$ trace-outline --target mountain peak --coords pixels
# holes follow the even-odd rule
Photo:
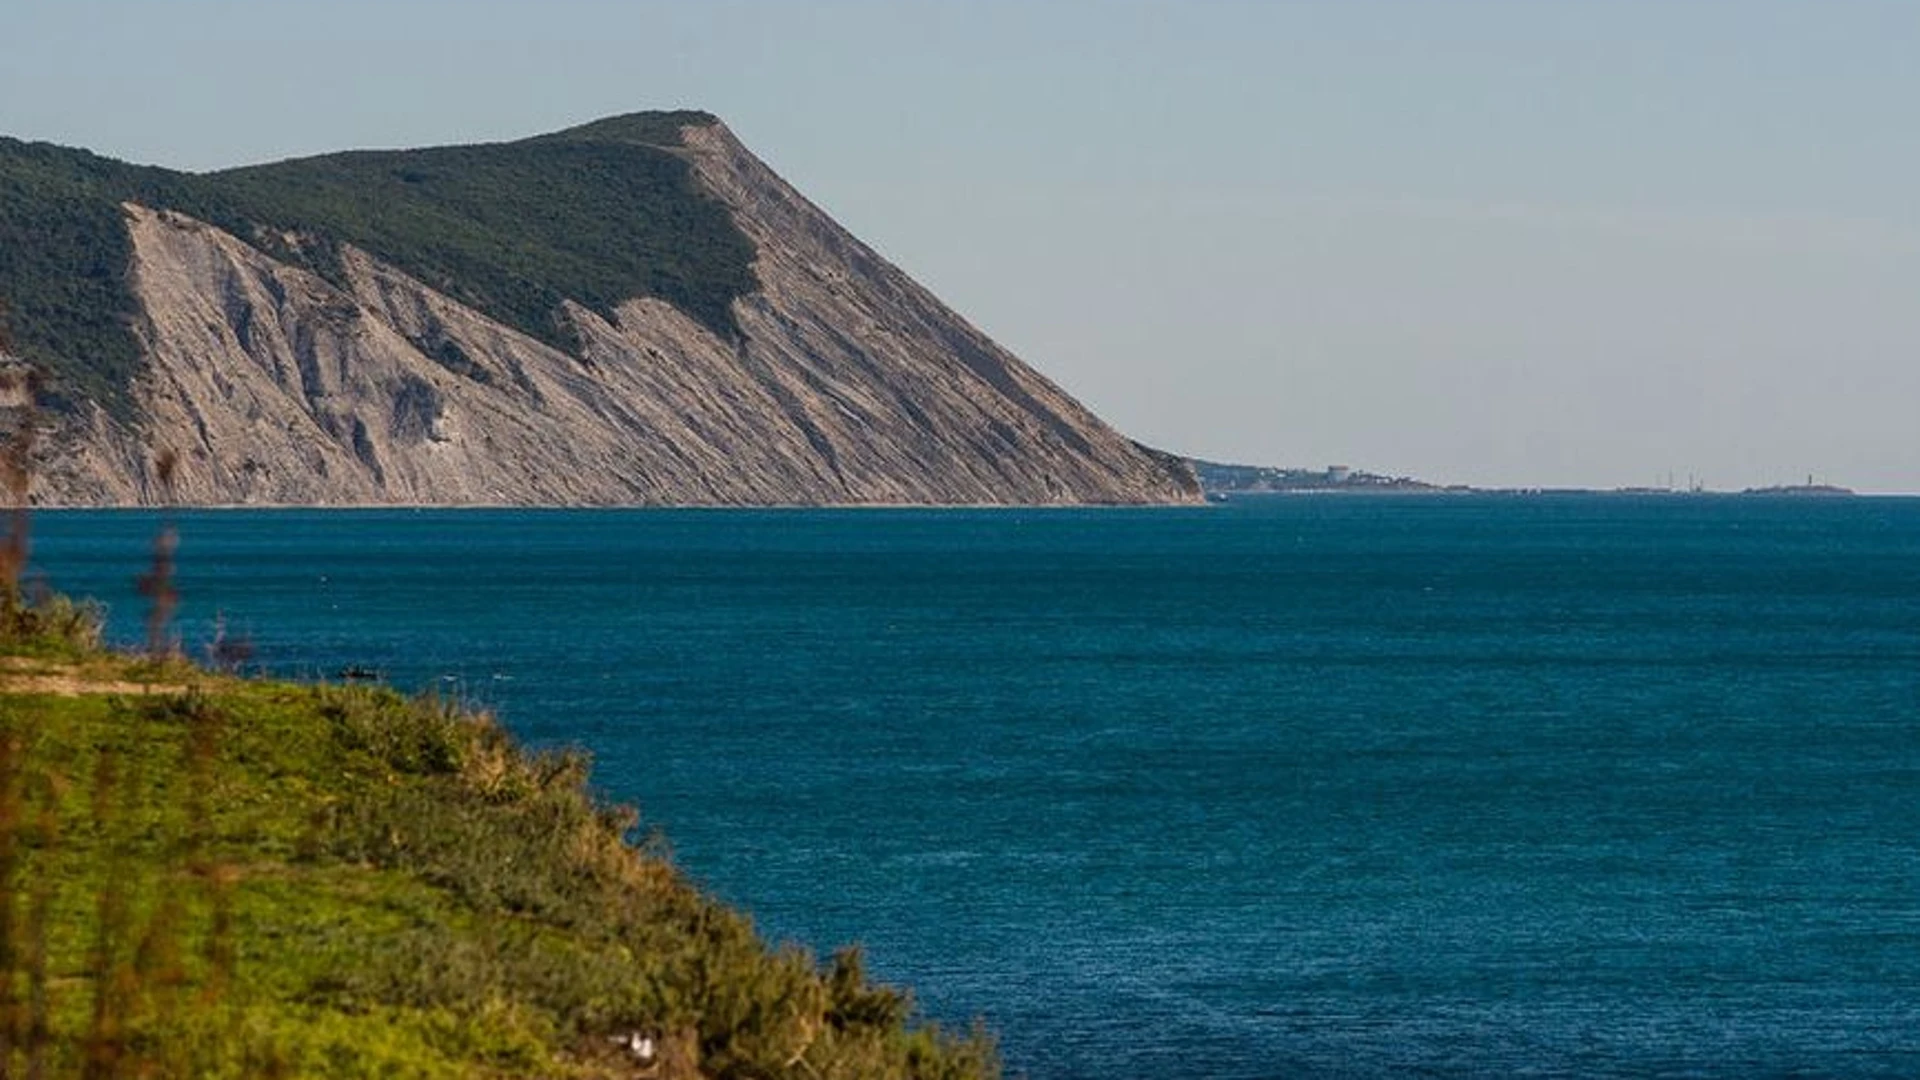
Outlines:
[[[0,300],[10,301],[19,352],[54,375],[56,432],[35,481],[40,501],[103,504],[149,501],[160,490],[147,465],[157,439],[178,453],[178,497],[193,504],[993,504],[1186,502],[1198,498],[1191,470],[1139,448],[966,322],[793,190],[703,111],[618,115],[519,142],[340,153],[199,175],[139,167],[53,148],[0,143]]]
[[[714,114],[697,110],[671,110],[667,111],[643,111],[607,117],[534,138],[527,141],[550,141],[616,143],[664,148],[681,146],[683,130],[690,127],[708,127],[721,123]]]

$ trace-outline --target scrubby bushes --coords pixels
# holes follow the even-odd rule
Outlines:
[[[986,1076],[994,1070],[988,1041],[909,1029],[912,1005],[903,994],[868,983],[856,951],[842,952],[824,973],[807,954],[793,949],[769,951],[746,919],[692,890],[661,860],[640,856],[631,843],[638,815],[596,802],[586,793],[587,758],[577,753],[522,754],[486,716],[465,714],[436,699],[405,701],[377,687],[323,689],[321,708],[341,745],[418,779],[410,785],[377,784],[333,813],[328,828],[331,857],[414,873],[473,912],[507,920],[485,947],[417,933],[366,953],[376,958],[327,991],[343,999],[442,1008],[466,1015],[513,996],[529,1003],[543,1026],[567,1039],[588,1040],[635,1028],[681,1034],[696,1047],[701,1070],[712,1077],[823,1076]]]
[[[79,654],[96,649],[100,643],[104,620],[104,610],[94,602],[76,602],[62,595],[50,593],[32,596],[17,586],[0,585],[0,645],[15,653]]]

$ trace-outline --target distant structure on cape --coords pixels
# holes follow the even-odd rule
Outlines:
[[[185,504],[706,505],[1187,503],[1202,497],[1189,463],[1132,442],[939,302],[787,185],[707,113],[631,114],[517,142],[390,152],[350,152],[202,175],[136,166],[61,147],[0,138],[0,298],[9,304],[16,353],[46,374],[32,496],[36,504],[123,505],[155,502],[154,449],[177,451],[176,497]]]
[[[1466,488],[1449,489],[1409,477],[1383,475],[1336,464],[1322,469],[1313,469],[1233,464],[1194,459],[1192,463],[1204,490],[1210,498],[1221,499],[1241,495],[1332,493],[1432,493]]]

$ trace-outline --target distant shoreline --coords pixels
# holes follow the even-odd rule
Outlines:
[[[1559,487],[1482,487],[1462,484],[1440,485],[1407,476],[1389,476],[1337,465],[1318,470],[1228,464],[1190,459],[1208,500],[1215,502],[1238,497],[1285,495],[1415,494],[1428,495],[1544,495],[1645,497],[1744,496],[1807,498],[1859,497],[1859,493],[1845,487],[1823,483],[1776,485],[1736,490],[1711,490],[1696,484],[1686,488],[1633,486],[1612,488]]]
[[[1207,489],[1204,503],[1064,503],[1027,504],[1005,503],[947,504],[917,503],[750,504],[546,504],[480,503],[170,504],[34,504],[35,514],[99,513],[354,512],[379,511],[410,512],[697,512],[704,513],[816,511],[865,512],[926,511],[1049,512],[1198,509],[1236,501],[1294,498],[1498,498],[1741,499],[1842,500],[1920,498],[1920,493],[1859,492],[1844,488],[1771,487],[1736,490],[1675,490],[1638,488],[1480,487],[1468,485],[1419,485],[1387,486],[1360,484],[1343,486],[1225,489]]]
[[[1629,488],[1492,488],[1463,485],[1384,487],[1356,485],[1347,487],[1319,487],[1212,490],[1207,491],[1208,502],[1217,503],[1237,500],[1300,497],[1509,497],[1513,498],[1592,497],[1653,499],[1734,498],[1822,499],[1913,498],[1920,495],[1897,493],[1862,493],[1844,488],[1819,488],[1776,487],[1735,490],[1680,490]]]
[[[1800,486],[1753,488],[1738,490],[1707,489],[1685,490],[1678,489],[1535,487],[1493,488],[1466,485],[1381,487],[1368,485],[1257,489],[1234,489],[1208,492],[1209,496],[1256,497],[1323,495],[1415,495],[1546,496],[1592,496],[1658,498],[1727,497],[1837,498],[1916,497],[1897,493],[1862,494],[1851,489],[1819,485],[1810,488]]]

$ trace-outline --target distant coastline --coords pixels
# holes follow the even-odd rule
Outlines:
[[[1406,476],[1380,474],[1337,465],[1319,469],[1242,465],[1190,459],[1207,499],[1213,503],[1241,497],[1392,494],[1541,496],[1550,495],[1663,497],[1721,496],[1817,498],[1857,498],[1858,493],[1847,487],[1809,480],[1803,484],[1776,485],[1735,490],[1710,489],[1696,483],[1684,488],[1635,486],[1612,488],[1554,487],[1483,487],[1463,484],[1441,485]]]

